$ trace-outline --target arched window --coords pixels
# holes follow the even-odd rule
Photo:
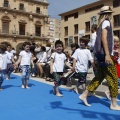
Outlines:
[[[7,33],[8,35],[9,31],[9,22],[11,21],[9,17],[7,16],[3,16],[5,17],[2,17],[1,21],[2,19],[2,33]]]
[[[41,36],[41,26],[42,26],[40,21],[37,21],[35,24],[35,35],[37,36]]]

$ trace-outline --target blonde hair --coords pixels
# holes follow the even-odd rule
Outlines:
[[[111,17],[112,13],[105,13],[100,15],[98,20],[98,24],[97,28],[99,28],[101,24],[105,19],[109,19],[111,22],[112,15]]]
[[[119,38],[117,36],[113,36],[114,42],[120,42]]]

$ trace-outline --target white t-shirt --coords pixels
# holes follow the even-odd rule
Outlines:
[[[46,52],[41,52],[40,51],[39,56],[38,62],[42,62],[40,63],[46,62],[47,56]]]
[[[7,59],[8,57],[6,53],[2,54],[0,54],[0,67],[3,71],[4,70],[7,68]]]
[[[32,56],[32,53],[31,52],[21,51],[19,55],[21,56],[21,61],[20,65],[22,66],[23,65],[30,65]]]
[[[110,22],[107,20],[105,20],[102,24],[102,29],[106,28],[107,26],[110,27]]]
[[[93,50],[96,39],[97,35],[95,31],[94,33],[91,34],[91,38],[89,43],[88,44],[89,47]]]
[[[105,29],[106,27],[110,27],[110,22],[107,20],[105,20],[102,24],[102,29]],[[114,38],[113,40],[113,46],[112,47],[114,51]],[[111,54],[112,56],[113,54],[113,50]]]
[[[10,52],[6,51],[7,57],[8,55],[7,63],[12,63],[12,60],[11,60],[13,56],[14,56],[12,52]]]
[[[76,61],[77,59],[76,66],[75,70],[76,68],[76,72],[87,72],[88,70],[88,61],[93,59],[93,58],[89,50],[87,49],[79,49],[81,48],[77,49],[73,55],[72,56]]]
[[[66,57],[64,53],[59,54],[59,53],[56,52],[52,54],[51,57],[53,60],[54,61],[53,66],[53,72],[63,72],[65,60],[66,60]]]

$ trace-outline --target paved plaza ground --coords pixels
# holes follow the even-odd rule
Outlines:
[[[105,97],[104,92],[107,89],[105,81],[96,91],[96,95],[98,96],[93,96],[88,98],[89,103],[93,106],[89,107],[87,107],[78,99],[79,95],[74,93],[71,89],[74,85],[71,87],[61,86],[60,90],[62,94],[63,93],[64,97],[57,97],[53,95],[52,88],[53,82],[47,82],[43,79],[37,78],[32,78],[29,82],[30,89],[21,89],[21,80],[20,73],[15,73],[17,74],[12,74],[11,79],[7,81],[6,79],[4,82],[3,87],[4,91],[0,91],[0,96],[1,100],[0,105],[0,120],[52,120],[74,120],[72,119],[79,120],[108,120],[118,120],[120,117],[120,112],[118,111],[113,111],[109,109],[109,107],[110,101]],[[88,83],[90,82],[93,76],[93,74],[91,70],[90,70],[88,75],[87,77]],[[74,80],[74,84],[76,83]],[[81,93],[81,88],[80,91]]]

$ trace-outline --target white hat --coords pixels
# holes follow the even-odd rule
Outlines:
[[[110,6],[103,6],[100,10],[100,12],[98,14],[100,15],[106,13],[113,13],[113,12]]]

